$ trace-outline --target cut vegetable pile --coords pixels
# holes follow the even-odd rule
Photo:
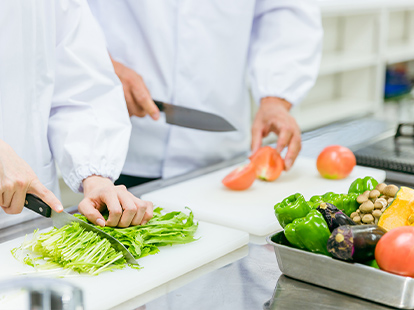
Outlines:
[[[105,271],[124,268],[127,263],[122,253],[115,250],[107,240],[90,231],[86,231],[75,222],[70,225],[66,225],[59,229],[55,228],[48,232],[44,233],[35,232],[32,240],[26,241],[18,248],[11,250],[14,257],[28,265],[32,266],[39,270],[47,270],[59,268],[63,268],[92,275],[96,275]],[[140,226],[133,226],[126,228],[98,227],[120,241],[136,259],[159,252],[159,246],[189,243],[195,240],[194,235],[198,225],[194,221],[192,212],[188,215],[182,212],[171,212],[163,215],[160,208],[155,208],[153,217],[147,224]],[[77,215],[83,220],[87,221],[85,216]],[[139,266],[129,265],[138,270]]]

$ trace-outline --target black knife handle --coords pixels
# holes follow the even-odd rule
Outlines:
[[[164,111],[164,103],[160,101],[154,100],[154,102],[160,111]]]
[[[27,194],[26,197],[24,206],[29,209],[45,217],[50,218],[51,216],[51,210],[52,210],[49,205],[48,205],[39,198],[31,194]]]

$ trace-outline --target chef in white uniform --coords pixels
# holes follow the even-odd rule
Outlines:
[[[321,51],[322,32],[319,9],[315,0],[212,0],[206,1],[184,0],[157,1],[149,0],[88,0],[92,11],[103,29],[115,70],[122,82],[133,127],[127,159],[123,171],[123,175],[148,178],[167,178],[244,154],[259,149],[263,138],[271,132],[278,134],[277,150],[281,151],[288,146],[285,158],[286,171],[291,167],[301,148],[300,128],[289,112],[291,107],[299,103],[313,85],[317,75]],[[196,130],[166,124],[163,114],[159,112],[152,99],[214,113],[223,117],[236,127],[238,131],[221,133]],[[251,129],[251,97],[260,106]]]
[[[121,84],[115,74],[105,47],[104,37],[85,0],[6,0],[0,2],[0,205],[6,214],[21,213],[27,193],[35,194],[57,211],[63,211],[59,198],[59,190],[55,162],[59,166],[65,181],[74,192],[84,192],[84,197],[78,209],[97,225],[124,226],[143,224],[152,217],[152,204],[138,199],[120,186],[113,186],[113,180],[119,176],[126,155],[130,133],[130,125]],[[0,228],[31,218],[34,213],[25,209],[25,214],[10,216],[0,213]],[[106,222],[100,212],[107,208],[110,214]]]

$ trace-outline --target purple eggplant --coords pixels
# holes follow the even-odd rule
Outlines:
[[[340,210],[334,205],[330,203],[328,203],[322,202],[317,208],[317,209],[323,216],[328,225],[329,229],[331,232],[336,228],[343,225],[356,225],[356,224],[353,220]]]
[[[332,233],[327,243],[327,248],[333,257],[347,261],[364,262],[375,258],[375,249],[376,245],[380,239],[386,232],[386,230],[376,225],[344,225],[336,228]]]

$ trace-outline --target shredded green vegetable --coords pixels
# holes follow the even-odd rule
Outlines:
[[[15,258],[30,266],[43,270],[49,270],[55,268],[65,268],[81,273],[87,273],[91,275],[96,275],[102,272],[125,268],[127,263],[122,253],[115,250],[107,240],[90,231],[85,231],[77,222],[60,228],[53,228],[50,232],[40,233],[36,229],[32,240],[26,241],[19,247],[11,251]],[[189,215],[182,212],[171,212],[163,215],[160,208],[155,208],[153,217],[147,224],[140,226],[132,226],[127,228],[97,227],[119,240],[136,259],[159,252],[158,246],[189,243],[195,240],[194,234],[199,224],[194,222],[192,211]],[[85,216],[74,214],[80,219],[87,221]],[[140,269],[140,266],[130,265],[131,268]]]

